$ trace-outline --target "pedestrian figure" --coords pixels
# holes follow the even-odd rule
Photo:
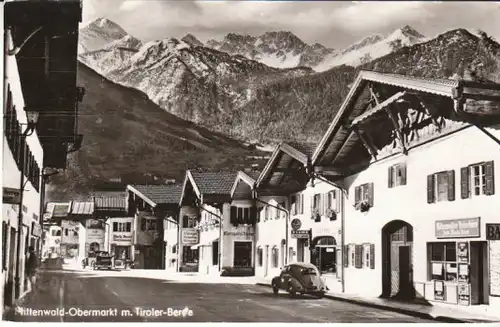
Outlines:
[[[36,275],[38,263],[36,255],[33,246],[29,246],[28,250],[29,254],[26,267],[27,274],[30,284],[32,290],[36,281]]]

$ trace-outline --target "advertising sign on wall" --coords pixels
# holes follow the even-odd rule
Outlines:
[[[443,220],[439,220],[435,222],[435,228],[436,238],[451,238],[470,237],[468,238],[476,237],[480,237],[480,217],[474,218],[459,219]]]
[[[469,251],[468,242],[458,242],[457,245],[457,253],[458,261],[464,263],[468,263],[469,261]]]
[[[490,264],[490,295],[500,296],[500,241],[490,241],[490,256],[489,260]]]
[[[181,240],[184,245],[194,245],[199,243],[199,232],[197,229],[193,228],[183,228],[182,231],[181,236]]]
[[[444,282],[439,280],[435,280],[434,283],[434,299],[437,300],[444,301],[445,297]]]
[[[308,239],[310,235],[310,231],[308,230],[293,230],[295,231],[291,231],[291,238],[300,239]]]
[[[132,241],[132,234],[130,233],[113,233],[112,237],[112,241],[117,242],[124,242],[131,243]]]
[[[500,240],[500,224],[486,224],[486,239],[489,240]]]
[[[469,284],[459,284],[458,287],[458,301],[460,305],[466,305],[466,306],[470,305],[470,288]]]

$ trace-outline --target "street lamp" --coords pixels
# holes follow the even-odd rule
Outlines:
[[[37,125],[39,116],[39,112],[35,111],[26,111],[27,124],[19,124],[22,125],[27,125],[25,131],[20,134],[21,139],[20,146],[22,150],[20,153],[20,194],[19,198],[18,221],[18,232],[16,254],[17,260],[16,264],[15,287],[15,297],[16,299],[20,297],[20,278],[21,280],[20,271],[21,243],[22,234],[23,218],[23,196],[25,184],[26,184],[24,179],[25,153],[24,149],[25,147],[26,137],[30,136],[34,133],[36,125]]]

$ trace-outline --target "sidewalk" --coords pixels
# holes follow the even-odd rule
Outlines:
[[[417,303],[407,303],[394,300],[378,298],[369,298],[348,294],[330,292],[325,293],[325,297],[330,299],[352,303],[368,307],[376,308],[400,313],[421,318],[432,319],[439,321],[451,323],[455,322],[478,323],[496,323],[500,322],[500,310],[491,307],[481,306],[462,307],[436,303],[425,304]],[[262,281],[255,283],[258,285],[271,287],[270,281]]]

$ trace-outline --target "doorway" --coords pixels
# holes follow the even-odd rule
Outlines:
[[[470,278],[471,288],[470,302],[472,305],[485,304],[489,304],[489,284],[488,261],[488,253],[487,242],[481,241],[474,242],[470,242]]]
[[[382,297],[396,298],[405,300],[409,300],[415,298],[415,292],[413,284],[413,266],[412,262],[413,254],[413,227],[409,224],[400,220],[396,220],[387,224],[382,230],[383,272],[382,270],[383,280],[383,290]]]
[[[311,255],[311,263],[317,266],[318,269],[323,273],[336,273],[337,260],[336,249],[336,241],[334,237],[330,236],[322,236],[314,239],[312,242],[313,249]]]

